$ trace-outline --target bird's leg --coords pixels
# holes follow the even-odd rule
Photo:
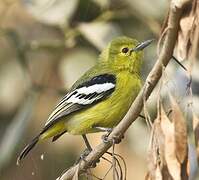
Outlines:
[[[92,149],[92,148],[85,134],[82,135],[84,141],[87,148],[91,153]]]
[[[107,143],[108,141],[108,137],[112,131],[114,129],[112,128],[108,128],[96,126],[92,128],[94,128],[94,129],[104,132],[108,132],[106,134],[102,135],[102,138],[103,142]]]
[[[82,154],[81,153],[80,159],[83,159],[84,160],[87,155],[88,157],[88,155],[92,150],[92,148],[85,134],[82,135],[82,136],[86,146],[87,147]]]
[[[109,133],[110,134],[112,132],[113,128],[109,128],[103,127],[94,126],[93,128],[100,131]]]
[[[79,159],[78,157],[78,161],[77,159],[76,164],[80,162],[80,160],[86,161],[85,158],[85,157],[89,155],[89,154],[92,150],[92,148],[85,134],[82,135],[82,136],[87,148],[86,148],[82,154],[81,154]],[[100,162],[99,161],[98,159],[97,161],[92,163],[90,166],[90,168],[92,168],[96,167],[96,163]]]
[[[89,155],[88,154],[92,151],[92,148],[85,134],[82,135],[84,141],[87,148],[83,151],[78,159],[77,158],[76,164],[80,162],[80,160],[84,160],[85,162],[85,157]]]

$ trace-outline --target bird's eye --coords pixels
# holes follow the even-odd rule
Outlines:
[[[122,49],[122,53],[126,53],[130,50],[126,47]]]

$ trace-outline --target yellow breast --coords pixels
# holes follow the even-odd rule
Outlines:
[[[65,124],[68,132],[74,134],[85,134],[95,132],[97,131],[92,127],[96,126],[103,127],[113,127],[118,124],[123,117],[124,117],[128,110],[130,106],[136,97],[141,87],[141,81],[139,77],[135,74],[133,74],[127,71],[123,71],[116,74],[116,87],[115,91],[111,94],[111,96],[106,99],[87,109],[77,113],[75,113],[70,116],[66,117]]]

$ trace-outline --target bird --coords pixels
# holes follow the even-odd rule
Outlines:
[[[105,49],[100,54],[96,65],[95,65],[90,69],[78,80],[74,84],[62,99],[58,103],[48,118],[44,126],[36,137],[22,150],[17,159],[17,163],[24,159],[33,147],[39,142],[52,137],[52,141],[55,141],[65,133],[69,133],[75,135],[82,135],[88,149],[92,150],[85,134],[106,131],[110,131],[120,122],[125,115],[138,94],[142,86],[141,73],[141,69],[143,62],[143,49],[147,47],[154,40],[147,40],[141,43],[134,39],[126,36],[116,37],[116,38],[109,42]]]

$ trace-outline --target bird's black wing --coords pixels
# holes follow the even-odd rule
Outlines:
[[[102,74],[94,77],[80,84],[69,92],[68,94],[63,97],[49,117],[47,121],[43,130],[43,132],[45,131],[63,117],[68,115],[72,113],[89,107],[103,100],[112,94],[115,88],[116,84],[116,79],[115,75],[111,74]]]

